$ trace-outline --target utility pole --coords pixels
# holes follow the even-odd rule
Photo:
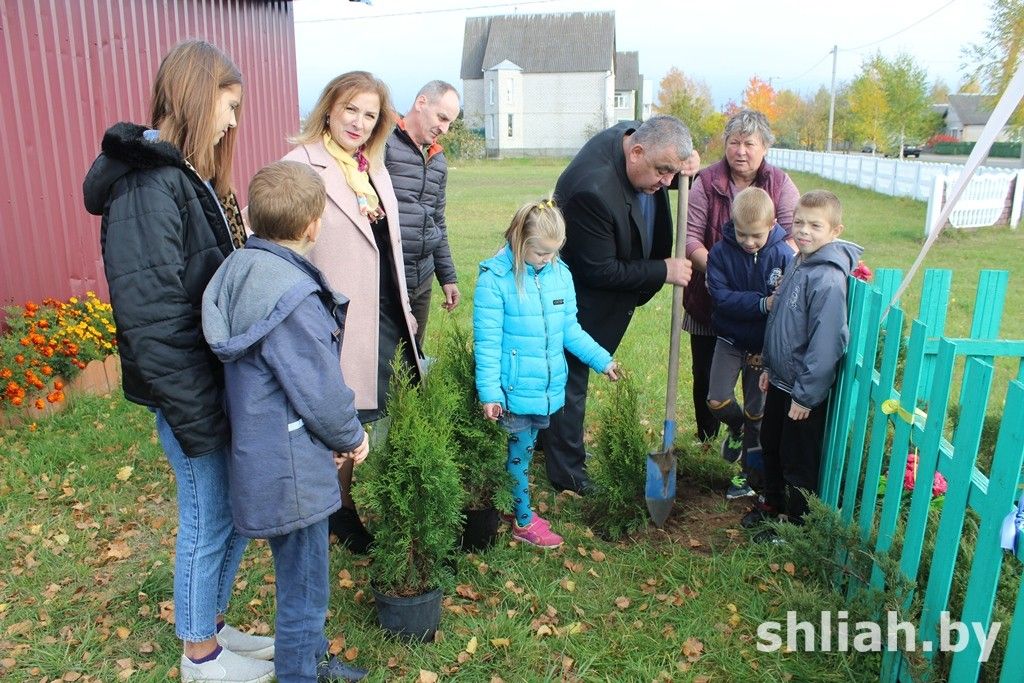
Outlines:
[[[831,152],[832,150],[834,115],[835,111],[836,83],[837,59],[838,48],[835,44],[832,51],[833,58],[830,104],[826,145],[826,152]]]

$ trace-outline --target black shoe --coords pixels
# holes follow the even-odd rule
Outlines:
[[[779,516],[774,507],[762,502],[758,502],[753,508],[744,515],[740,522],[741,527],[747,529],[752,529],[768,521],[776,520]]]
[[[317,667],[317,683],[334,683],[340,681],[360,681],[368,675],[367,670],[344,663],[334,656],[330,657],[320,662]]]
[[[363,555],[368,553],[373,543],[373,536],[363,525],[355,509],[343,507],[329,516],[329,532],[338,537],[340,544],[346,547],[353,553]]]
[[[777,545],[781,545],[785,544],[785,540],[773,529],[765,529],[754,535],[752,539],[756,543],[760,543]]]

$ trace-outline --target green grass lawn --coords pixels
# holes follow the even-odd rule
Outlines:
[[[373,680],[418,680],[422,669],[448,680],[565,681],[876,681],[879,658],[849,653],[758,652],[756,626],[765,619],[782,620],[791,608],[810,618],[823,609],[839,609],[841,599],[804,580],[807,568],[780,548],[753,546],[735,524],[744,508],[720,497],[730,472],[717,456],[688,444],[693,419],[684,342],[678,419],[683,442],[681,501],[667,531],[652,530],[616,545],[602,541],[582,524],[578,500],[551,494],[535,467],[536,501],[567,539],[561,550],[545,552],[510,543],[506,534],[491,551],[459,560],[456,591],[449,591],[438,643],[410,646],[385,639],[376,627],[365,562],[338,548],[332,552],[333,587],[328,632],[336,650],[373,670]],[[176,677],[180,646],[170,625],[176,512],[174,479],[155,439],[151,414],[117,396],[78,399],[62,414],[28,428],[0,430],[0,566],[8,569],[0,575],[0,678],[6,681],[158,681]],[[549,194],[565,160],[456,163],[450,172],[448,220],[464,301],[454,314],[468,324],[477,262],[495,252],[515,207]],[[863,245],[871,267],[908,267],[920,246],[925,207],[921,202],[891,198],[806,175],[793,174],[800,188],[826,187],[838,193],[846,208],[846,237]],[[925,265],[956,269],[949,332],[966,332],[980,268],[1017,268],[1024,238],[1020,231],[994,229],[943,236]],[[651,446],[660,441],[668,347],[670,293],[666,290],[639,311],[616,357],[640,381]],[[228,620],[260,632],[272,631],[274,608],[273,571],[267,544],[253,542],[241,569]],[[1021,289],[1011,282],[1003,337],[1024,338]],[[608,384],[596,375],[591,382],[592,406],[601,401]]]

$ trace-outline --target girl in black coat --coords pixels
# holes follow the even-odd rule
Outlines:
[[[101,217],[101,246],[117,329],[125,397],[154,411],[158,436],[176,476],[179,513],[174,582],[176,634],[185,642],[180,664],[182,680],[266,681],[273,675],[273,639],[246,635],[224,624],[223,616],[246,541],[233,530],[225,464],[230,433],[222,405],[222,369],[203,338],[200,315],[203,290],[219,265],[245,239],[231,187],[231,162],[242,95],[241,75],[228,56],[209,43],[193,40],[179,44],[163,58],[154,84],[150,127],[120,122],[105,133],[101,151],[83,183],[86,209]]]

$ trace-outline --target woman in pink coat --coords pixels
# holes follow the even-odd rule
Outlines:
[[[291,141],[299,145],[284,158],[310,165],[323,177],[328,194],[321,232],[308,258],[325,274],[332,288],[350,298],[340,363],[346,382],[354,390],[360,419],[364,424],[383,417],[392,361],[399,343],[404,343],[403,359],[418,375],[422,370],[414,340],[416,324],[411,311],[403,270],[398,207],[390,177],[383,163],[385,143],[394,126],[394,115],[387,86],[368,72],[356,71],[341,74],[327,84],[300,131]],[[330,530],[354,552],[365,553],[373,539],[359,520],[351,494],[352,464],[349,460],[339,473],[344,507],[330,519]]]

